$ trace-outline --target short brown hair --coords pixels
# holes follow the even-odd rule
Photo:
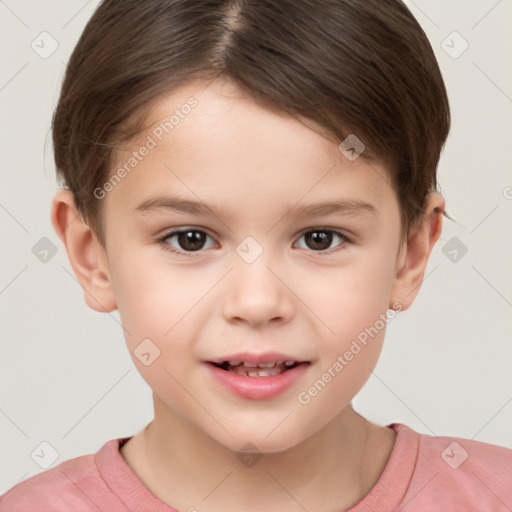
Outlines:
[[[52,124],[54,153],[58,176],[73,193],[77,209],[104,246],[105,240],[100,214],[101,204],[92,192],[107,180],[116,157],[115,143],[132,140],[140,129],[149,105],[174,89],[200,77],[208,79],[223,76],[233,79],[240,88],[261,104],[276,107],[296,117],[311,120],[338,144],[352,132],[367,145],[362,157],[386,161],[399,200],[403,234],[408,235],[411,224],[422,215],[426,194],[437,190],[436,170],[450,127],[449,103],[441,73],[432,48],[424,31],[405,5],[398,0],[103,0],[87,24],[69,60]],[[139,120],[134,124],[126,122],[134,118]]]

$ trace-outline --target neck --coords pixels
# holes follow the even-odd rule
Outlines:
[[[258,454],[252,459],[230,450],[166,408],[155,398],[155,418],[146,428],[131,439],[121,450],[125,460],[150,491],[162,501],[179,510],[187,510],[192,507],[202,510],[246,510],[314,510],[318,511],[349,508],[362,499],[377,482],[390,456],[395,439],[395,432],[371,423],[355,412],[350,404],[327,425],[299,444],[283,452]],[[321,496],[321,507],[317,502]]]

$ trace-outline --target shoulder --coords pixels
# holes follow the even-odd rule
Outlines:
[[[489,511],[508,511],[512,506],[512,449],[470,439],[447,436],[436,436],[418,433],[404,425],[399,425],[395,428],[412,440],[416,440],[417,450],[407,494],[415,510],[431,510],[435,502],[437,510],[454,510],[453,507],[457,507],[461,510],[482,512]]]
[[[117,504],[100,474],[96,464],[96,454],[88,454],[67,460],[52,468],[35,475],[21,482],[10,489],[0,497],[0,512],[44,512],[48,511],[57,512],[73,510],[75,512],[97,512],[99,507],[103,504]],[[117,447],[120,440],[114,439],[105,443],[100,451],[108,450]]]

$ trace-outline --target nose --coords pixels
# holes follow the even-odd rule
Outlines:
[[[262,255],[254,262],[248,263],[241,259],[235,262],[234,268],[227,277],[225,284],[224,292],[223,315],[228,322],[246,323],[254,328],[271,323],[287,323],[292,317],[293,311],[292,292],[287,286],[287,279],[269,265],[269,261]]]

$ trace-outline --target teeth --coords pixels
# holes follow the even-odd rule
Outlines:
[[[297,362],[295,361],[275,361],[267,363],[258,363],[260,364],[244,362],[237,360],[230,360],[226,362],[228,362],[230,366],[237,366],[242,365],[247,368],[272,368],[279,365],[284,364],[287,366],[291,366]]]
[[[283,372],[288,368],[298,363],[294,360],[286,361],[275,361],[267,363],[260,363],[260,364],[244,362],[237,360],[224,361],[228,366],[227,370],[231,371],[240,375],[252,377],[264,377],[278,375]]]
[[[261,369],[256,369],[252,368],[250,369],[246,369],[242,366],[229,369],[233,372],[243,376],[254,377],[266,377],[271,376],[278,375],[285,371],[283,367],[277,367]]]

